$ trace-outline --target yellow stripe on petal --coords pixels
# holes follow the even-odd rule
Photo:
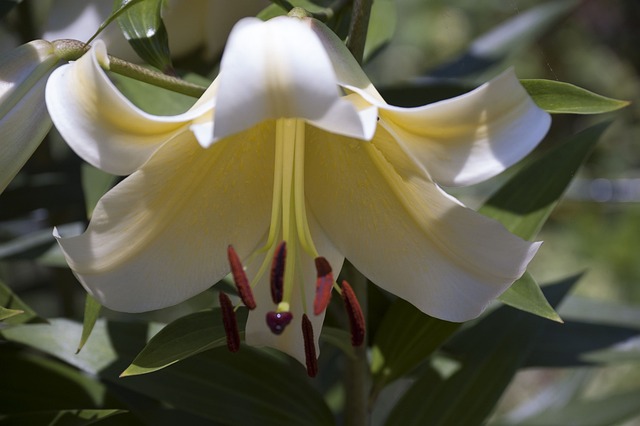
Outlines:
[[[87,231],[79,236],[59,239],[60,244],[72,270],[91,294],[108,308],[129,312],[140,312],[173,305],[208,288],[228,273],[227,248],[232,243],[241,259],[254,251],[267,233],[272,192],[273,160],[273,124],[266,123],[249,131],[223,140],[206,150],[186,134],[162,146],[145,165],[106,194],[97,205]]]

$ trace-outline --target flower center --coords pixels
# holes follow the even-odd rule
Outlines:
[[[301,256],[308,256],[315,261],[317,276],[313,314],[319,315],[324,312],[330,300],[332,288],[336,287],[345,297],[344,288],[340,290],[335,283],[331,267],[326,259],[320,256],[313,242],[306,211],[304,166],[305,162],[305,121],[297,119],[284,118],[276,120],[273,194],[270,225],[266,243],[249,257],[249,262],[253,261],[255,256],[263,256],[262,262],[251,282],[247,278],[239,258],[231,246],[229,248],[229,261],[238,292],[244,304],[251,310],[256,307],[251,290],[270,271],[271,296],[276,309],[267,313],[265,321],[271,332],[277,335],[282,334],[293,318],[291,307],[294,286],[298,286],[303,312],[295,313],[301,317],[308,373],[313,376],[317,371],[314,335],[307,311],[305,289],[301,267]],[[349,287],[349,297],[345,301],[352,331],[352,343],[361,345],[364,335],[364,322],[358,303]],[[235,319],[230,317],[228,308],[223,313],[228,324],[233,324]],[[233,335],[228,348],[237,351],[236,339]],[[226,333],[237,334],[233,327],[225,325]],[[358,337],[354,337],[354,323],[357,330]],[[360,316],[354,315],[353,311],[360,311]]]
[[[299,285],[304,312],[306,313],[305,294],[305,286],[300,282],[302,278],[301,263],[301,256],[309,256],[313,259],[323,259],[325,266],[324,270],[330,273],[331,269],[327,261],[320,257],[312,239],[307,216],[304,187],[305,124],[304,120],[285,118],[276,120],[273,193],[269,232],[265,245],[250,256],[249,263],[255,256],[264,255],[262,263],[250,284],[253,288],[271,268],[271,291],[273,300],[276,305],[275,312],[269,314],[266,323],[275,334],[281,334],[290,321],[290,315],[281,315],[290,311],[294,286]],[[332,275],[329,288],[326,292],[330,294],[333,279]],[[314,309],[315,314],[322,313]]]

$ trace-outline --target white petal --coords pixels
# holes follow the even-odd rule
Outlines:
[[[314,19],[304,19],[305,23],[316,33],[330,59],[334,71],[339,84],[345,88],[361,93],[367,93],[366,99],[372,99],[374,104],[381,103],[385,105],[383,100],[361,67],[349,51],[344,43],[334,32],[321,22]]]
[[[43,80],[31,89],[37,92],[23,99],[19,104],[15,105],[14,109],[0,119],[0,130],[2,134],[2,140],[0,144],[0,192],[2,192],[38,147],[51,128],[51,121],[47,113],[44,101],[44,92],[46,80]]]
[[[336,78],[327,54],[315,33],[299,18],[279,17],[265,22],[252,18],[245,18],[236,25],[231,33],[222,59],[214,134],[215,139],[240,131],[266,119],[283,118],[302,118],[322,128],[331,128],[332,132],[365,139],[372,126],[371,122],[361,123],[363,119],[371,120],[369,115],[361,116],[352,104],[340,97]]]
[[[35,150],[48,132],[51,126],[51,121],[47,113],[44,101],[46,79],[53,70],[58,60],[53,51],[53,47],[47,42],[40,40],[35,40],[6,53],[0,57],[0,132],[2,136],[0,143],[0,192],[2,192]]]
[[[267,231],[271,208],[274,144],[263,137],[275,132],[272,124],[265,125],[219,142],[208,150],[202,149],[190,132],[185,132],[161,147],[142,168],[127,178],[103,197],[97,205],[88,229],[80,236],[59,239],[60,244],[70,266],[85,288],[104,305],[117,311],[136,312],[152,310],[176,304],[210,287],[229,272],[226,254],[227,246],[232,243],[240,255],[244,256],[254,250]]]
[[[325,313],[317,316],[313,314],[313,305],[315,294],[316,272],[314,260],[309,256],[305,255],[298,246],[298,253],[304,254],[300,264],[303,270],[292,295],[291,308],[293,320],[281,335],[276,335],[271,332],[266,323],[266,314],[270,311],[276,311],[271,297],[269,279],[269,273],[265,275],[255,288],[254,293],[257,303],[256,309],[250,311],[246,327],[245,339],[248,344],[254,346],[266,346],[278,349],[297,359],[300,363],[305,364],[305,358],[304,341],[301,326],[302,314],[306,312],[312,324],[317,355],[319,355],[318,339],[322,329]],[[332,267],[336,279],[344,259],[323,233],[311,214],[309,220],[314,242],[321,255],[327,259]],[[249,269],[250,277],[260,265],[252,265]],[[288,251],[290,251],[292,242],[288,242]],[[304,301],[301,287],[304,284]],[[306,309],[302,304],[306,304]]]
[[[319,223],[339,250],[365,275],[374,283],[408,301],[427,314],[450,321],[464,321],[478,316],[487,304],[521,276],[539,246],[522,240],[509,233],[500,224],[466,208],[429,181],[424,170],[418,169],[384,130],[380,129],[371,144],[358,143],[319,132],[308,131],[307,157],[315,160],[307,163],[307,195],[309,204]]]
[[[385,106],[378,102],[382,125],[391,132],[412,156],[425,167],[436,182],[447,186],[469,185],[485,180],[500,173],[530,153],[546,135],[551,123],[550,115],[538,108],[520,83],[511,69],[473,91],[458,97],[417,108],[404,108]],[[360,91],[361,96],[368,96],[365,92]],[[371,102],[375,102],[375,98],[367,97]]]
[[[110,173],[117,174],[129,174],[142,165],[158,147],[186,129],[191,121],[201,116],[212,116],[214,90],[210,90],[186,113],[174,116],[156,116],[143,112],[123,96],[111,82],[100,66],[108,67],[108,59],[104,45],[101,41],[97,41],[92,49],[76,62],[59,68],[49,78],[46,91],[46,102],[53,122],[63,137],[76,153],[89,163]]]

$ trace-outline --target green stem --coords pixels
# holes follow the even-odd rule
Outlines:
[[[108,70],[143,82],[192,97],[199,98],[206,90],[206,88],[169,75],[140,66],[109,55],[110,64]],[[82,42],[75,40],[68,40],[58,40],[53,42],[56,53],[60,58],[68,61],[77,60],[89,50],[90,46]]]
[[[279,6],[288,12],[290,12],[294,7],[289,1],[285,0],[271,0],[271,2]]]
[[[351,0],[335,0],[332,4],[318,12],[312,13],[311,16],[323,22],[327,22],[331,19],[345,7]]]
[[[355,359],[348,359],[347,364],[345,391],[346,396],[345,403],[345,424],[349,426],[365,426],[370,424],[369,394],[371,385],[370,367],[368,362],[366,338],[364,343],[358,347],[354,347]],[[367,314],[367,278],[365,277],[351,265],[347,264],[348,281],[354,291],[359,302],[366,322]]]
[[[353,5],[351,21],[348,35],[347,46],[357,61],[362,64],[363,57],[369,22],[373,0],[354,0]]]

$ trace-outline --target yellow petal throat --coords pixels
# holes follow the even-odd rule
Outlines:
[[[287,259],[284,274],[284,283],[283,300],[278,306],[277,311],[288,311],[296,279],[300,277],[300,255],[305,253],[313,259],[319,257],[318,252],[313,242],[307,217],[304,186],[305,142],[305,121],[297,119],[282,118],[276,121],[273,194],[270,227],[266,244],[251,257],[266,252],[261,265],[251,284],[252,287],[256,285],[267,271],[280,239],[287,242]],[[300,284],[302,299],[306,300],[304,293],[304,285]],[[300,247],[304,253],[297,253]],[[306,314],[306,303],[302,303],[304,308]]]

